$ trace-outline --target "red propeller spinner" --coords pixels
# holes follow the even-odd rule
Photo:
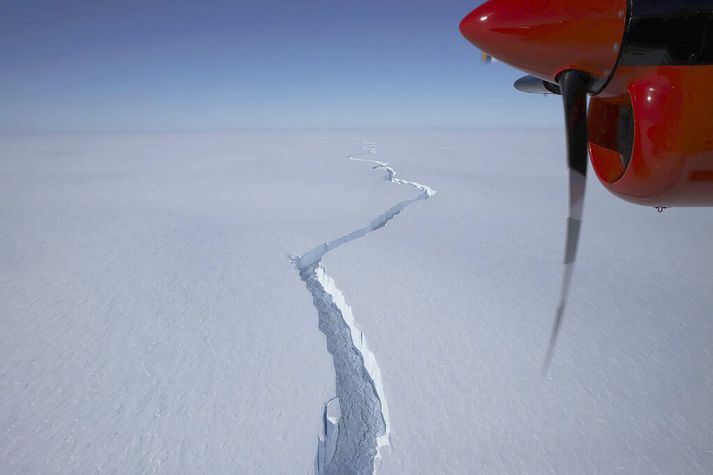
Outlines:
[[[595,80],[592,86],[601,88],[611,75],[616,63],[625,29],[626,13],[626,0],[593,0],[581,2],[571,0],[533,1],[528,5],[520,0],[489,0],[466,16],[460,24],[460,31],[472,43],[487,54],[541,79],[555,84],[561,72],[572,69],[588,73]]]

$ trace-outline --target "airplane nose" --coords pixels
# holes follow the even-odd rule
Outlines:
[[[555,82],[558,74],[568,69],[585,71],[603,83],[609,78],[616,63],[624,34],[626,18],[626,0],[508,0],[489,0],[466,16],[460,24],[460,30],[464,37],[484,52],[530,74],[550,82]]]

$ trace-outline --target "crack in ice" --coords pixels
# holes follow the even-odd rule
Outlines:
[[[361,157],[376,154],[375,144],[363,141],[362,152],[347,157],[351,160],[373,163],[373,169],[384,169],[385,179],[395,184],[411,186],[420,191],[415,198],[397,203],[368,224],[337,239],[325,242],[293,260],[301,277],[312,295],[314,305],[318,313],[320,330],[325,334],[329,353],[333,355],[336,377],[336,396],[325,404],[323,434],[319,437],[315,468],[317,474],[362,474],[376,472],[375,461],[380,459],[382,448],[388,446],[390,429],[388,411],[380,370],[375,357],[368,348],[363,334],[357,326],[352,312],[343,294],[321,264],[322,259],[327,253],[344,244],[364,236],[383,227],[393,218],[414,202],[428,199],[437,192],[428,186],[398,178],[395,170],[386,163]]]

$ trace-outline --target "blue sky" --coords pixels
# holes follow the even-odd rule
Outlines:
[[[486,65],[479,63],[479,52],[461,37],[457,24],[479,1],[444,0],[276,1],[101,1],[11,0],[0,4],[0,132],[132,131],[210,130],[240,128],[381,127],[560,127],[560,103],[557,98],[525,95],[512,89],[512,82],[522,74],[502,64]]]

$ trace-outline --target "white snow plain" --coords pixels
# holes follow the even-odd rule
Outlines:
[[[314,302],[340,294],[352,317],[345,351],[357,351],[366,338],[373,359],[358,352],[369,384],[378,360],[379,395],[388,405],[388,442],[375,440],[386,427],[378,423],[352,471],[368,474],[365,456],[379,473],[708,473],[713,467],[712,245],[713,217],[707,209],[669,209],[663,213],[618,201],[590,177],[579,259],[559,344],[547,378],[540,374],[559,291],[566,211],[566,172],[561,131],[367,130],[242,132],[233,134],[12,136],[0,137],[0,418],[0,462],[7,473],[313,473],[322,452],[338,453],[323,431],[335,432],[340,405],[324,406],[338,391],[340,356],[330,356]],[[323,254],[314,279],[300,276],[299,258],[318,246],[361,229],[403,201],[411,203],[381,226]],[[372,158],[396,169],[399,178],[439,192],[416,200],[424,190],[394,182],[383,167],[347,159],[364,147],[353,136],[376,144]],[[373,388],[375,384],[342,385],[341,390]],[[317,296],[308,286],[316,282],[326,286]],[[327,467],[322,472],[349,471],[350,466]]]

